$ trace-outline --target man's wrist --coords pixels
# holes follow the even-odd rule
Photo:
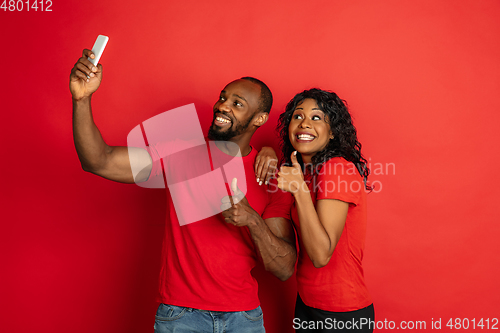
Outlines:
[[[72,97],[72,99],[73,103],[78,104],[85,104],[90,103],[92,94],[89,96],[85,96],[77,99],[77,98]]]
[[[263,223],[264,222],[260,215],[256,214],[252,214],[252,216],[249,220],[248,227],[250,230],[250,231],[255,230],[260,228],[261,223]]]

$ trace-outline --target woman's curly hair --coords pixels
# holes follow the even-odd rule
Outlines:
[[[323,90],[316,88],[300,92],[287,105],[285,111],[279,117],[277,129],[281,138],[280,148],[283,154],[282,162],[291,165],[290,156],[295,149],[290,142],[288,128],[296,107],[306,99],[311,99],[315,100],[320,110],[324,112],[325,116],[325,121],[329,123],[334,138],[330,140],[324,149],[313,156],[312,161],[312,172],[319,172],[323,164],[333,157],[342,157],[346,160],[352,162],[356,167],[362,177],[363,177],[366,189],[371,191],[372,187],[368,184],[367,179],[370,173],[366,160],[361,153],[361,144],[357,138],[357,132],[345,102],[341,99],[333,92]],[[297,154],[297,159],[303,168],[304,166],[300,154]]]

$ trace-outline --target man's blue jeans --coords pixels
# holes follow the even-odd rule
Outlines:
[[[200,310],[164,304],[160,304],[155,317],[155,326],[154,324],[155,333],[186,333],[190,332],[215,333],[264,333],[265,331],[263,324],[263,314],[260,306],[253,310],[236,312],[224,312]]]

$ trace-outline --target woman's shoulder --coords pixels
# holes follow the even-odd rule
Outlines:
[[[317,192],[317,200],[324,199],[336,199],[357,205],[362,202],[362,194],[364,187],[363,179],[356,167],[355,164],[341,157],[334,157],[324,163],[316,179],[316,183],[318,188]]]
[[[323,165],[334,164],[341,164],[348,165],[350,164],[354,166],[355,165],[351,162],[347,160],[343,157],[333,157],[323,163]]]

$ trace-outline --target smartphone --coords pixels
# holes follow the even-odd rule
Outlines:
[[[93,52],[95,56],[94,60],[89,57],[88,56],[88,60],[96,67],[98,63],[109,39],[109,37],[103,35],[99,35],[96,40],[92,49],[92,53]]]

